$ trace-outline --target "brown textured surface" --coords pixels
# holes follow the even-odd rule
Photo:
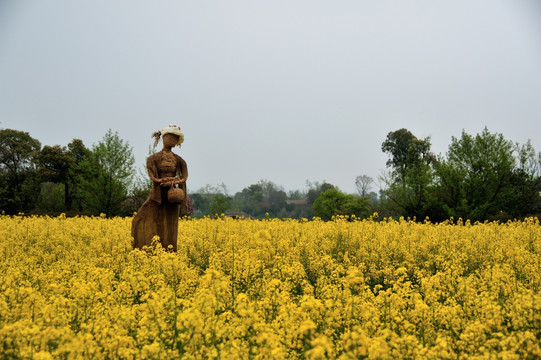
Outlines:
[[[133,247],[140,249],[151,244],[152,238],[156,235],[160,236],[160,241],[163,247],[167,249],[171,244],[173,252],[177,250],[177,241],[179,216],[186,213],[187,209],[187,204],[185,200],[181,203],[170,203],[167,199],[167,193],[172,184],[179,184],[179,187],[186,193],[186,186],[185,182],[188,174],[186,163],[181,157],[171,152],[171,148],[175,143],[174,135],[166,134],[163,139],[164,141],[164,149],[150,156],[147,160],[147,171],[150,178],[153,182],[153,186],[150,194],[137,213],[132,222],[132,235],[134,239]]]

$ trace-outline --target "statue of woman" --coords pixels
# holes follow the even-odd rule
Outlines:
[[[179,156],[171,152],[174,146],[180,146],[184,139],[183,135],[179,127],[175,125],[171,125],[153,134],[155,139],[154,148],[162,137],[163,149],[147,158],[146,165],[148,174],[153,183],[152,189],[150,194],[137,213],[132,222],[133,248],[141,249],[145,246],[149,246],[154,236],[158,235],[162,246],[166,249],[177,251],[177,240],[179,217],[181,213],[185,214],[187,210],[186,191],[186,181],[188,174],[186,162]],[[176,198],[170,194],[170,190],[175,193]]]

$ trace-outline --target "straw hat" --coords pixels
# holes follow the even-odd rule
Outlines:
[[[154,133],[153,136],[155,139],[154,147],[156,146],[160,138],[167,134],[171,134],[175,135],[179,137],[179,142],[175,145],[179,145],[182,144],[184,140],[184,136],[179,126],[170,124],[169,126],[159,131]]]

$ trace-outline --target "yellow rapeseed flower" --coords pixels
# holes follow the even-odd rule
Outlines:
[[[131,218],[79,217],[0,216],[0,352],[4,358],[67,359],[151,358],[172,359],[230,358],[281,359],[367,359],[541,358],[541,226],[536,218],[500,223],[472,223],[459,219],[437,224],[425,219],[422,224],[406,219],[380,219],[376,212],[367,220],[339,216],[327,223],[320,219],[284,220],[236,220],[225,217],[179,220],[178,252],[172,253],[159,246],[158,236],[148,251],[132,250]]]

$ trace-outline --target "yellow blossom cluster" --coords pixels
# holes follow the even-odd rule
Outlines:
[[[446,222],[437,224],[374,218],[363,220],[339,217],[330,222],[298,220],[184,219],[179,224],[178,253],[171,253],[157,245],[143,251],[131,249],[131,218],[0,216],[0,358],[15,359],[423,359],[541,359],[541,227],[537,219],[499,223]]]

